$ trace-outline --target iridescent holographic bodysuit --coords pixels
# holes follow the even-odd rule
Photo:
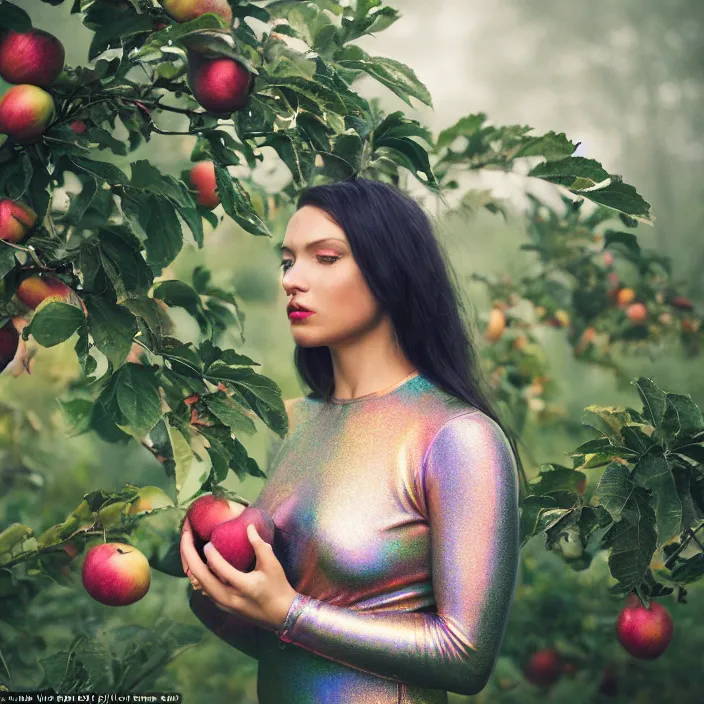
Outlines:
[[[391,387],[353,399],[316,400],[302,397],[289,403],[290,427],[270,466],[266,483],[253,505],[268,511],[277,527],[273,549],[297,595],[280,632],[269,631],[225,612],[195,591],[190,605],[205,625],[227,642],[259,661],[257,689],[259,704],[446,704],[448,691],[469,695],[481,691],[490,675],[503,638],[516,583],[519,552],[518,472],[507,438],[496,423],[481,411],[443,391],[416,371]]]

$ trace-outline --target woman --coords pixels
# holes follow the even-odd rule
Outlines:
[[[257,690],[260,704],[433,704],[447,701],[447,691],[474,695],[486,685],[501,645],[514,592],[519,555],[518,452],[481,389],[477,355],[459,312],[460,300],[428,217],[417,203],[391,186],[361,178],[308,189],[300,198],[283,240],[283,284],[290,306],[314,311],[309,317],[291,319],[297,371],[313,393],[286,403],[292,423],[269,468],[268,479],[254,505],[266,510],[277,525],[273,548],[249,529],[258,564],[252,573],[240,573],[211,550],[205,566],[196,553],[187,521],[181,543],[184,568],[198,590],[191,597],[192,610],[216,635],[259,661]]]

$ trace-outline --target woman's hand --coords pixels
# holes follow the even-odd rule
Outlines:
[[[256,568],[250,572],[243,572],[230,565],[209,542],[205,547],[207,564],[202,561],[195,547],[191,524],[186,517],[182,531],[180,549],[184,571],[191,581],[195,589],[200,589],[222,610],[243,617],[268,630],[278,630],[283,624],[291,604],[297,593],[289,583],[282,566],[269,544],[260,537],[254,525],[249,525],[247,530],[256,558]]]

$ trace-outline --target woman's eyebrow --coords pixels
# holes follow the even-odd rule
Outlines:
[[[309,243],[305,246],[305,249],[310,249],[312,246],[321,242],[330,241],[335,241],[346,245],[345,241],[338,238],[329,237],[316,240]],[[282,244],[277,247],[280,253],[285,251],[293,253],[294,250]]]

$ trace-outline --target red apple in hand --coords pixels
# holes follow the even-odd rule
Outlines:
[[[212,494],[207,494],[197,498],[189,507],[187,517],[196,536],[205,542],[209,541],[214,530],[217,526],[238,516],[244,511],[246,507],[236,502],[223,498],[217,497]]]
[[[196,18],[206,13],[213,13],[218,15],[229,23],[232,21],[232,12],[227,0],[161,0],[161,3],[168,14],[178,22],[185,22]]]
[[[0,76],[10,84],[30,84],[36,86],[45,87],[57,78],[64,66],[65,52],[63,45],[55,36],[43,30],[34,28],[26,32],[7,31],[0,40]]]
[[[0,99],[0,134],[7,134],[21,144],[30,144],[39,141],[41,137],[55,116],[55,108],[52,96],[41,88],[27,84],[13,86]]]
[[[211,59],[201,56],[195,52],[188,51],[188,83],[197,102],[207,110],[214,113],[227,114],[240,109],[246,105],[252,80],[252,76],[245,66],[232,58],[224,57]]]
[[[659,657],[667,648],[673,635],[674,628],[672,619],[667,609],[656,601],[651,601],[650,609],[646,609],[635,594],[631,594],[627,600],[627,604],[619,615],[616,625],[616,632],[617,638],[626,651],[637,658],[649,660]]]
[[[146,594],[150,585],[150,569],[148,561],[143,553],[130,545],[122,543],[105,543],[91,548],[86,555],[82,568],[82,582],[89,595],[98,602],[111,606],[124,606],[136,602]]]
[[[212,209],[216,207],[220,202],[220,198],[216,192],[216,179],[214,166],[213,162],[208,160],[197,163],[190,171],[190,182],[192,186],[198,193],[197,203],[207,208]]]
[[[533,684],[540,686],[549,686],[558,680],[562,673],[563,667],[562,658],[559,652],[553,648],[547,648],[536,651],[531,657],[524,669],[524,674],[527,680]]]
[[[210,541],[227,562],[240,571],[248,572],[255,568],[256,560],[255,553],[247,534],[247,528],[249,524],[253,524],[261,538],[270,545],[274,542],[275,525],[269,514],[258,508],[249,506],[236,518],[220,525],[213,531]]]
[[[33,210],[23,203],[3,198],[0,202],[0,239],[14,243],[21,242],[37,222],[38,216]]]

